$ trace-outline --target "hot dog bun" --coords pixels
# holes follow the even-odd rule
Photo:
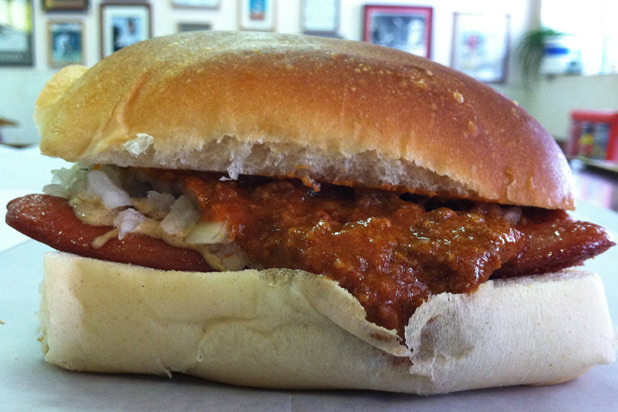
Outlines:
[[[42,134],[41,152],[70,161],[150,167],[226,171],[233,177],[239,174],[306,177],[332,183],[402,189],[412,192],[556,209],[573,209],[569,168],[553,138],[524,110],[489,87],[451,69],[407,53],[364,43],[281,34],[204,32],[190,33],[154,39],[121,50],[87,71],[75,66],[63,69],[49,83],[36,104],[35,119]]]
[[[209,273],[164,271],[85,258],[63,253],[46,255],[41,314],[45,360],[71,370],[100,372],[164,374],[179,372],[232,384],[276,388],[332,388],[367,389],[428,394],[506,385],[559,383],[573,378],[595,365],[614,361],[613,333],[600,277],[589,272],[570,270],[541,276],[488,281],[473,295],[442,294],[433,296],[416,311],[408,325],[405,344],[399,344],[395,334],[364,320],[364,311],[356,299],[333,281],[304,272],[281,269]]]

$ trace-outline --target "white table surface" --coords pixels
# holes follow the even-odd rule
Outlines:
[[[51,249],[31,240],[23,242],[22,237],[13,237],[9,243],[4,241],[10,229],[1,221],[0,234],[5,250],[0,253],[0,360],[0,411],[52,410],[191,410],[242,411],[246,410],[271,411],[342,411],[387,410],[440,411],[444,410],[475,411],[618,411],[618,364],[597,367],[572,382],[548,387],[514,387],[462,392],[441,396],[423,397],[365,391],[280,391],[240,388],[203,381],[184,376],[175,376],[171,379],[145,376],[85,374],[68,372],[44,362],[37,338],[39,294],[38,290],[42,277],[42,255]],[[3,204],[11,196],[40,191],[41,186],[49,182],[49,169],[62,166],[62,161],[40,157],[36,148],[17,153],[0,150],[0,174],[12,169],[11,175],[4,174],[0,193]],[[618,321],[618,246],[588,263],[587,267],[600,273],[604,280],[611,314],[614,321]],[[602,224],[615,236],[618,232],[618,214],[581,203],[575,217]]]

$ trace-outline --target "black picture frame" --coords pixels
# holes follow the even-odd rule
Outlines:
[[[424,6],[392,5],[378,5],[364,5],[364,23],[363,40],[369,42],[397,49],[427,58],[431,58],[432,54],[433,8]]]
[[[16,22],[9,20],[10,23],[0,24],[0,66],[34,66],[34,41],[33,30],[34,26],[33,7],[33,0],[0,0],[0,9],[9,11],[12,16],[20,16],[24,18]],[[19,8],[19,12],[11,13],[11,7]]]

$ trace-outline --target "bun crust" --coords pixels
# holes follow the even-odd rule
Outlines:
[[[347,185],[362,185],[504,203],[563,209],[573,208],[568,165],[552,137],[525,111],[487,86],[449,68],[403,52],[364,43],[283,34],[214,32],[182,34],[150,40],[122,49],[87,71],[73,67],[63,69],[51,80],[37,102],[35,117],[42,135],[41,152],[71,161],[152,167],[226,171],[233,177],[240,173],[276,176],[301,177]]]
[[[259,271],[204,273],[163,271],[79,257],[63,253],[51,253],[45,257],[45,276],[42,288],[41,327],[46,361],[71,370],[122,373],[168,374],[180,372],[208,379],[240,385],[279,388],[368,389],[429,394],[495,386],[556,383],[572,379],[596,365],[614,361],[613,331],[600,277],[584,271],[565,271],[555,274],[485,282],[473,295],[435,294],[411,318],[405,334],[406,344],[399,344],[393,332],[366,322],[361,305],[335,282],[306,272],[278,269]]]

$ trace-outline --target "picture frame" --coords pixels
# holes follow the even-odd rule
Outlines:
[[[0,66],[34,66],[34,49],[33,32],[34,24],[32,0],[0,0],[0,8],[3,12],[0,16]]]
[[[497,15],[487,14],[476,14],[454,13],[453,36],[453,43],[451,57],[451,67],[463,72],[476,79],[488,83],[502,83],[506,82],[509,55],[510,29],[510,15],[506,14]]]
[[[151,7],[149,3],[137,2],[116,2],[112,3],[100,3],[100,43],[101,59],[122,48],[141,41],[146,40],[152,37],[152,24]]]
[[[199,31],[212,30],[212,24],[210,23],[188,23],[182,22],[177,24],[177,32],[182,33],[180,32]]]
[[[275,31],[276,11],[276,0],[239,0],[238,13],[239,26],[241,30],[268,31]]]
[[[49,20],[48,23],[48,60],[50,67],[58,68],[73,64],[84,64],[84,40],[83,23],[80,21]]]
[[[204,9],[218,9],[220,6],[220,0],[171,0],[172,7],[179,8]]]
[[[339,32],[340,10],[340,0],[302,0],[301,23],[301,29],[304,34],[315,35],[335,35]]]
[[[42,4],[42,9],[47,12],[60,11],[84,11],[88,9],[89,4],[89,0],[41,0]]]
[[[363,40],[369,42],[397,49],[431,59],[432,51],[432,46],[433,8],[424,6],[376,5],[364,5],[364,21]]]

